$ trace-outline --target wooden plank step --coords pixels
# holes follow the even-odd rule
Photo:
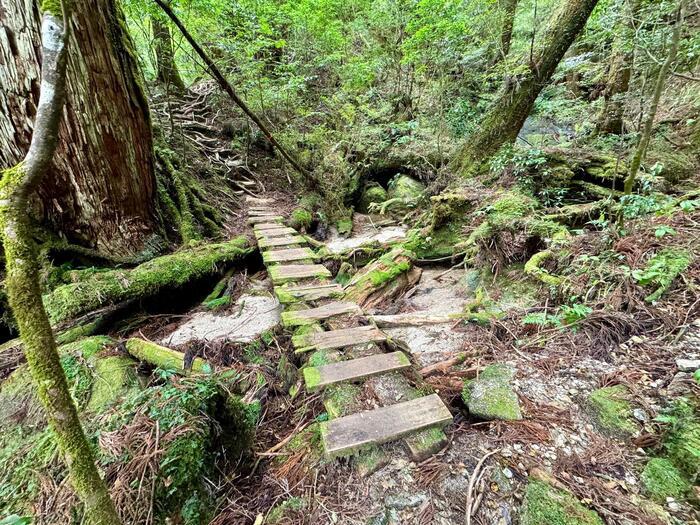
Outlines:
[[[307,349],[326,350],[366,343],[386,341],[387,337],[382,331],[373,326],[362,326],[357,327],[293,336],[292,341],[293,345],[298,349],[303,348]]]
[[[249,209],[248,211],[248,215],[251,216],[266,216],[275,215],[279,213],[275,210],[273,209],[257,210],[253,210]]]
[[[273,229],[277,229],[285,227],[284,224],[277,222],[265,222],[261,223],[258,223],[253,226],[254,231],[263,231]]]
[[[294,264],[292,265],[283,265],[273,266],[267,269],[274,284],[280,284],[298,279],[311,278],[328,278],[332,276],[331,272],[324,266],[319,264]]]
[[[264,204],[274,203],[274,199],[268,198],[261,198],[249,196],[246,196],[246,202],[249,204],[259,205]]]
[[[262,216],[252,216],[248,218],[248,223],[252,225],[253,224],[273,222],[281,222],[284,218],[280,215],[266,215]]]
[[[356,381],[376,375],[410,368],[411,364],[409,359],[401,350],[389,353],[382,353],[316,367],[309,367],[302,369],[307,391],[312,392],[327,386],[343,382]]]
[[[283,226],[278,226],[277,228],[273,228],[261,230],[254,230],[256,238],[271,237],[276,237],[284,235],[293,235],[299,233],[292,228]]]
[[[331,457],[350,452],[371,444],[379,444],[395,440],[416,431],[435,426],[443,426],[452,422],[452,415],[436,393],[393,405],[362,412],[320,423],[322,439],[327,457]]]
[[[288,304],[296,302],[300,300],[305,301],[310,301],[322,299],[339,297],[343,295],[343,289],[339,284],[335,283],[330,284],[301,286],[283,286],[275,288],[275,293],[279,301],[284,304]]]
[[[260,248],[278,247],[283,246],[298,245],[302,245],[306,243],[303,237],[296,235],[298,236],[289,236],[279,237],[263,238],[258,240],[258,244]]]
[[[314,308],[304,310],[288,311],[282,313],[282,322],[286,327],[307,325],[312,324],[318,321],[341,315],[350,314],[360,314],[363,312],[356,303],[338,301],[340,302],[333,302]]]
[[[289,262],[315,258],[315,253],[310,249],[305,247],[303,248],[298,248],[284,249],[272,251],[266,251],[262,253],[264,264],[272,263]]]

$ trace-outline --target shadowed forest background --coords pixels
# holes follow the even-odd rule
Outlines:
[[[0,223],[3,240],[0,299],[0,524],[437,524],[608,525],[698,523],[700,460],[700,5],[697,0],[84,0],[1,0],[0,22]],[[453,420],[335,454],[329,454],[327,422],[436,393]],[[403,351],[401,369],[385,375],[371,373],[322,388],[309,379],[334,362]],[[358,310],[303,324],[294,317],[331,297],[299,298],[291,288],[302,282],[340,290],[333,298],[358,304]],[[384,331],[369,347],[321,348],[317,334],[359,327]],[[276,261],[259,223],[299,240]],[[286,283],[278,274],[286,256],[321,273]]]

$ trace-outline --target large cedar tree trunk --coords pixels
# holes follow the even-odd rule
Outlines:
[[[456,156],[451,167],[460,175],[469,175],[496,152],[504,144],[515,141],[540,92],[549,82],[556,68],[568,49],[585,25],[598,0],[566,0],[551,18],[540,43],[536,48],[531,60],[527,56],[527,71],[515,78],[508,78],[496,99],[482,121],[479,130],[468,137]]]
[[[156,229],[154,210],[155,183],[152,139],[148,109],[130,39],[126,32],[123,15],[114,0],[85,0],[76,4],[71,20],[70,50],[67,71],[67,99],[59,131],[59,144],[50,172],[37,191],[39,219],[70,241],[109,254],[130,255],[141,251],[145,241]],[[38,8],[35,0],[3,0],[0,10],[0,118],[0,168],[12,166],[24,157],[28,148],[38,101],[39,71],[41,58]]]

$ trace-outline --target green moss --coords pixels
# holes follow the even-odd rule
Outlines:
[[[128,387],[136,382],[136,362],[132,359],[126,356],[110,356],[97,359],[94,365],[94,381],[90,397],[87,406],[87,410],[94,412],[99,412],[119,397]]]
[[[586,508],[570,493],[556,489],[538,480],[530,479],[526,491],[520,517],[521,525],[604,525],[603,521],[595,511]]]
[[[313,216],[311,212],[304,208],[299,207],[293,210],[290,216],[289,221],[289,225],[293,228],[298,230],[300,229],[307,230],[311,225],[313,221]]]
[[[442,428],[436,427],[432,427],[410,435],[403,439],[410,451],[413,461],[421,461],[425,459],[429,456],[439,451],[447,443],[447,438]]]
[[[664,458],[652,458],[647,463],[641,476],[642,484],[647,495],[659,503],[665,503],[667,497],[672,497],[677,499],[681,499],[689,492],[691,485],[689,481],[685,479],[681,472],[676,468],[672,462]]]
[[[81,338],[92,335],[97,330],[101,323],[101,319],[96,319],[94,321],[74,327],[57,334],[56,339],[57,344],[61,345],[74,342]]]
[[[663,446],[669,459],[692,481],[696,481],[700,475],[700,420],[698,416],[698,409],[696,405],[684,399],[678,399],[671,408],[657,419],[670,425],[664,439]]]
[[[69,7],[68,0],[63,0],[63,2],[60,0],[43,0],[41,4],[41,11],[52,15],[58,17],[62,17],[63,13],[62,3]]]
[[[342,219],[337,222],[336,227],[340,235],[346,235],[351,233],[353,226],[352,217],[347,219]]]
[[[591,393],[587,401],[587,407],[593,418],[597,429],[610,437],[627,438],[638,430],[633,418],[631,405],[628,400],[629,394],[626,388],[622,384],[598,389]]]
[[[126,341],[126,348],[131,355],[140,360],[146,362],[163,370],[168,370],[183,375],[187,373],[184,368],[184,354],[156,344],[151,342],[135,338]],[[211,366],[203,359],[196,357],[191,364],[191,373],[210,374],[212,370]]]
[[[330,418],[335,418],[347,415],[355,409],[361,393],[361,388],[357,385],[350,383],[344,383],[331,386],[324,391],[324,406]]]
[[[562,284],[563,280],[562,278],[551,274],[546,270],[541,267],[546,260],[555,256],[552,250],[544,250],[533,255],[527,262],[524,267],[524,272],[528,275],[535,277],[544,283],[551,286],[558,286]]]
[[[225,243],[204,245],[156,258],[129,270],[115,270],[96,274],[81,282],[60,286],[43,298],[51,321],[57,323],[106,306],[128,300],[152,296],[162,289],[180,287],[193,280],[216,273],[219,267],[241,258],[248,253],[248,242],[243,236]]]
[[[514,375],[514,370],[509,366],[501,364],[494,364],[486,367],[477,379],[466,381],[462,393],[462,398],[469,409],[470,414],[483,419],[518,420],[522,418],[518,397],[511,387],[511,381]]]
[[[211,310],[217,310],[230,305],[231,301],[231,296],[224,296],[218,298],[209,300],[202,303],[205,308]]]
[[[376,270],[369,273],[368,277],[372,284],[377,287],[382,285],[387,282],[392,281],[401,274],[409,270],[412,265],[407,261],[403,261],[396,263],[393,261],[389,261],[385,270]]]
[[[463,240],[463,225],[461,221],[446,224],[435,229],[417,230],[411,230],[407,235],[407,239],[403,246],[415,253],[417,258],[426,260],[443,258],[455,254],[455,250]]]
[[[318,388],[321,381],[321,375],[318,369],[314,367],[307,367],[302,370],[305,382],[306,387],[309,392],[312,392]]]
[[[82,356],[85,360],[91,358],[105,349],[115,345],[116,341],[107,336],[92,336],[73,341],[75,342],[65,344],[59,347],[59,354],[74,354]]]
[[[369,210],[371,204],[378,203],[382,203],[388,199],[387,192],[383,187],[376,183],[368,183],[365,187],[360,198],[358,206],[359,211],[366,214]]]

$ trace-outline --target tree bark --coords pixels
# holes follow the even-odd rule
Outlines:
[[[124,30],[123,15],[114,0],[86,0],[76,4],[71,20],[70,52],[67,67],[67,98],[59,129],[59,144],[51,169],[52,176],[44,178],[37,190],[38,199],[34,203],[39,219],[73,243],[108,253],[132,255],[142,250],[145,240],[157,229],[154,212],[155,178],[149,113],[130,39]],[[41,61],[38,8],[34,0],[6,0],[0,10],[0,121],[0,168],[11,167],[23,158],[29,146],[38,102],[39,70]]]
[[[604,106],[597,124],[597,133],[619,134],[623,132],[624,97],[629,90],[630,81],[634,62],[634,53],[630,42],[634,37],[633,32],[634,18],[639,6],[639,0],[625,0],[626,13],[617,25],[616,37],[614,41],[607,83],[604,92]]]
[[[675,22],[670,45],[669,52],[658,73],[651,102],[640,140],[630,164],[630,170],[624,184],[624,193],[629,194],[632,192],[638,171],[645,156],[648,146],[650,142],[657,110],[669,73],[676,60],[681,34],[684,16],[684,0],[680,0],[675,15]]]
[[[499,53],[494,62],[496,64],[506,58],[510,50],[514,23],[518,0],[500,0],[499,4],[503,17],[501,28]]]
[[[551,18],[542,39],[542,43],[538,46],[524,73],[514,78],[508,78],[493,104],[483,119],[479,131],[469,136],[458,152],[452,163],[452,169],[464,177],[472,174],[504,144],[515,141],[540,92],[549,82],[557,66],[572,43],[583,28],[598,0],[567,0]]]
[[[154,49],[156,57],[157,80],[167,86],[178,92],[184,91],[185,87],[174,59],[174,50],[172,38],[170,30],[168,26],[156,16],[151,16],[154,42]]]
[[[25,345],[25,354],[39,399],[46,412],[47,419],[54,432],[57,444],[65,459],[73,487],[84,505],[87,522],[96,525],[118,525],[120,522],[105,485],[98,472],[92,450],[84,434],[59,358],[57,347],[41,297],[37,253],[37,247],[33,239],[30,221],[26,212],[30,197],[49,170],[58,144],[58,129],[66,93],[66,70],[69,24],[64,23],[69,7],[64,3],[64,12],[60,13],[61,3],[54,0],[47,3],[51,12],[45,12],[42,18],[42,64],[39,97],[31,141],[25,160],[13,168],[5,170],[0,185],[0,224],[6,259],[6,285],[9,302],[19,326],[20,335]]]

